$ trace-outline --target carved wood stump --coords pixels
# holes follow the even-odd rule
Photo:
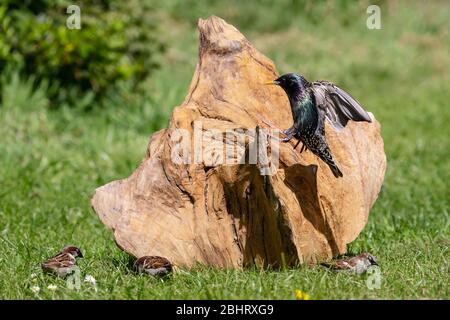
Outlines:
[[[138,169],[128,178],[110,183],[97,189],[92,200],[92,206],[104,224],[113,230],[115,241],[124,250],[134,256],[153,255],[164,256],[178,266],[189,267],[197,263],[219,267],[240,267],[255,263],[262,266],[293,265],[297,263],[316,263],[346,252],[346,245],[354,240],[366,224],[370,210],[379,194],[387,165],[379,123],[373,118],[372,123],[350,121],[343,131],[337,132],[327,124],[326,137],[335,158],[344,174],[343,178],[336,179],[325,163],[308,151],[301,153],[293,148],[294,142],[279,144],[279,150],[270,150],[265,156],[279,155],[279,167],[270,175],[261,175],[261,162],[243,164],[221,165],[216,150],[235,144],[234,157],[248,155],[258,136],[255,127],[267,132],[291,127],[292,118],[288,100],[281,88],[262,86],[264,82],[275,79],[278,75],[273,62],[257,51],[239,31],[218,17],[211,17],[198,23],[200,35],[199,60],[189,91],[182,105],[174,108],[169,127],[153,134],[145,157]],[[174,161],[174,157],[186,158],[186,150],[179,149],[181,131],[190,139],[191,150],[201,150],[200,156],[190,156],[190,163]],[[196,136],[212,129],[217,132],[195,147]],[[270,133],[262,147],[268,147],[267,141],[278,141]],[[238,133],[233,137],[223,133],[230,131]]]

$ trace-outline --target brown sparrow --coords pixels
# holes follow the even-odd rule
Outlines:
[[[372,266],[378,266],[377,260],[374,256],[369,253],[362,253],[360,255],[348,258],[346,258],[332,262],[323,263],[321,264],[332,269],[339,270],[345,270],[357,273],[357,274],[361,274],[368,270]]]
[[[57,274],[59,277],[63,277],[72,272],[76,264],[76,257],[83,258],[83,256],[79,248],[70,245],[65,247],[62,251],[47,260],[47,261],[43,262],[41,266],[44,271]]]
[[[163,257],[157,256],[145,256],[136,260],[134,267],[137,272],[145,272],[150,275],[155,276],[164,276],[168,274],[172,271],[172,266],[171,262],[167,259]]]

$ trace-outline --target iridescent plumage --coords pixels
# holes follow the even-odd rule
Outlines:
[[[340,130],[345,127],[349,120],[371,122],[370,116],[361,106],[358,102],[342,89],[331,83],[326,81],[308,82],[303,76],[292,73],[283,75],[270,83],[281,86],[286,93],[289,99],[294,123],[292,127],[283,131],[287,136],[281,141],[288,142],[294,137],[303,143],[301,151],[309,149],[329,166],[335,177],[342,177],[343,175],[333,158],[325,138],[325,118],[329,120],[331,124],[335,129]]]

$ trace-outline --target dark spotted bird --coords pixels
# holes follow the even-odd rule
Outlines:
[[[288,143],[294,137],[298,139],[295,149],[300,142],[304,143],[300,151],[302,152],[309,149],[329,166],[335,177],[342,177],[343,175],[333,158],[325,138],[325,118],[328,119],[333,127],[338,130],[342,130],[349,120],[372,122],[369,115],[358,102],[342,89],[330,82],[324,81],[308,82],[303,76],[293,73],[289,73],[281,76],[278,79],[265,83],[280,86],[286,93],[289,99],[294,123],[292,127],[282,131],[287,136],[281,140]]]
[[[63,277],[73,272],[76,264],[76,258],[84,258],[79,248],[71,245],[67,245],[69,246],[64,247],[62,251],[50,258],[46,261],[42,263],[41,268],[46,272],[57,274],[59,277]]]
[[[335,270],[343,271],[347,271],[354,272],[358,274],[362,274],[363,273],[373,266],[378,266],[376,258],[371,254],[366,252],[357,256],[346,258],[331,262],[322,263],[322,265]]]
[[[172,266],[171,262],[167,259],[163,257],[157,256],[145,256],[136,260],[134,267],[137,272],[144,272],[150,275],[155,276],[164,276],[172,272]]]

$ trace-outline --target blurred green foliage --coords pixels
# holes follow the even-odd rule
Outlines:
[[[308,292],[312,299],[444,299],[450,297],[449,263],[450,259],[450,155],[450,111],[448,107],[450,75],[450,7],[447,0],[424,1],[392,0],[320,0],[238,1],[142,0],[157,18],[142,23],[157,23],[168,49],[162,57],[161,68],[152,71],[141,83],[138,92],[132,80],[119,80],[107,88],[101,103],[86,94],[73,101],[60,101],[58,109],[50,110],[49,81],[32,74],[18,74],[19,63],[9,63],[0,74],[0,282],[0,299],[292,299],[297,288]],[[366,284],[367,277],[331,272],[324,268],[307,266],[283,270],[223,270],[208,268],[184,270],[163,281],[130,273],[130,257],[115,245],[111,233],[92,211],[90,200],[96,188],[111,181],[129,176],[134,171],[146,152],[150,133],[166,127],[174,107],[184,101],[198,58],[198,39],[196,20],[213,14],[219,16],[238,27],[258,50],[272,59],[280,73],[300,72],[310,79],[327,79],[343,87],[359,100],[380,122],[388,166],[383,188],[363,231],[349,246],[350,255],[369,250],[379,259],[383,276],[380,290],[369,290]],[[87,255],[79,263],[82,272],[98,279],[98,292],[85,282],[79,290],[68,290],[64,279],[49,277],[41,273],[40,263],[67,243],[78,244]],[[0,15],[2,51],[11,44],[6,37],[21,38],[5,26],[12,20],[10,11],[25,8],[34,16],[43,9],[65,1],[24,0],[20,1],[0,0],[10,13]],[[382,30],[369,30],[366,26],[368,4],[381,4]],[[116,5],[110,1],[89,1],[92,6],[110,5],[113,11]],[[89,10],[82,5],[82,30],[86,27],[83,15]],[[42,288],[38,295],[29,289],[36,284]],[[57,291],[47,290],[49,284],[59,285]],[[66,17],[65,10],[59,16]]]
[[[128,1],[105,0],[101,1],[86,0],[76,1],[81,10],[81,29],[69,29],[66,25],[66,21],[70,14],[65,11],[71,3],[65,0],[52,1],[48,0],[27,1],[17,0],[6,0],[0,7],[0,71],[11,69],[19,70],[26,75],[33,75],[38,83],[42,81],[48,82],[48,96],[53,101],[65,101],[78,96],[82,93],[88,93],[96,98],[100,98],[108,92],[113,91],[124,81],[130,81],[133,89],[157,67],[159,54],[165,49],[157,31],[157,18],[153,15],[151,6],[134,0]]]
[[[311,25],[320,26],[323,22],[324,17],[329,20],[334,20],[342,26],[358,23],[361,12],[365,12],[365,10],[369,4],[375,4],[380,5],[385,4],[387,0],[358,1],[350,0],[279,0],[275,1],[271,0],[246,1],[238,0],[208,0],[206,6],[204,1],[190,0],[170,0],[166,1],[161,1],[160,5],[176,19],[183,20],[187,20],[194,23],[199,17],[205,18],[212,14],[220,14],[221,17],[234,24],[239,26],[240,30],[248,31],[267,32],[279,31],[299,23],[301,20],[306,21]],[[157,0],[146,0],[156,4]]]

